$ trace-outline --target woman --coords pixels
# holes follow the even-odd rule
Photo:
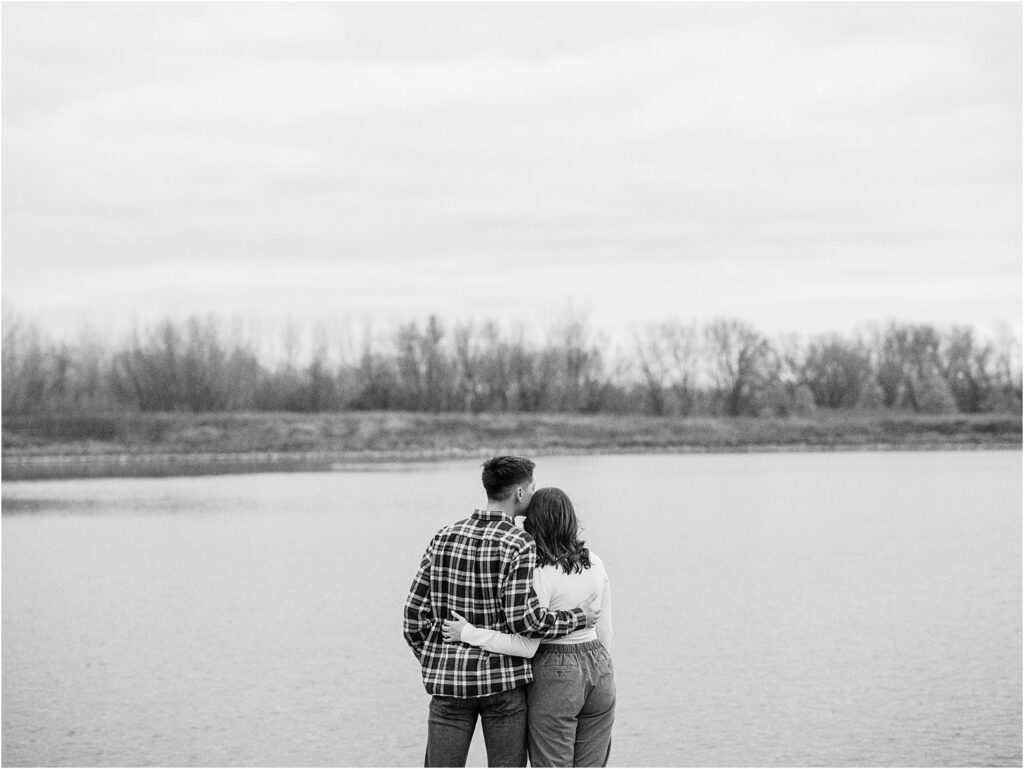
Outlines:
[[[583,628],[555,641],[543,641],[473,626],[459,615],[443,624],[446,641],[462,641],[492,652],[532,658],[534,681],[528,691],[528,733],[530,764],[537,767],[606,766],[609,757],[615,705],[615,685],[610,651],[612,636],[610,585],[602,561],[578,538],[579,526],[571,500],[558,488],[542,488],[535,493],[526,513],[525,529],[536,541],[538,565],[534,573],[534,585],[541,603],[553,610],[572,609],[596,594],[602,610],[596,628]]]

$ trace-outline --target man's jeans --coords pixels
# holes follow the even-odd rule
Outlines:
[[[424,767],[461,767],[465,766],[478,715],[481,719],[489,767],[525,767],[527,763],[527,719],[525,686],[520,687],[488,696],[471,698],[432,697],[429,708],[427,747]]]
[[[602,767],[607,765],[610,753],[612,725],[614,721],[616,694],[612,661],[609,653],[598,640],[570,645],[542,644],[532,662],[534,681],[528,688],[529,755],[532,767]]]

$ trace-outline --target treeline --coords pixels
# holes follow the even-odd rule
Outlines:
[[[1005,332],[996,340],[983,339],[969,327],[936,328],[930,325],[892,322],[846,335],[769,338],[748,323],[722,318],[705,323],[668,321],[639,328],[616,352],[585,320],[575,319],[551,328],[541,340],[528,339],[522,330],[505,331],[493,322],[447,324],[436,317],[400,324],[380,336],[367,335],[359,345],[333,345],[324,334],[298,363],[293,327],[282,359],[274,364],[260,358],[257,345],[213,316],[166,320],[138,328],[118,342],[85,335],[77,343],[55,341],[36,323],[6,312],[3,319],[2,406],[4,416],[129,411],[153,412],[402,410],[406,411],[619,413],[691,416],[805,415],[820,409],[869,410],[889,409],[927,413],[1021,413],[1022,396],[1019,341]]]

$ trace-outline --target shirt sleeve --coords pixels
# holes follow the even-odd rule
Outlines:
[[[429,597],[431,564],[434,544],[432,540],[421,560],[419,568],[412,583],[404,607],[403,634],[417,659],[421,658],[426,639],[433,624],[433,615]]]
[[[551,586],[545,575],[544,569],[535,566],[533,574],[533,586],[541,606],[550,607],[552,594]]]
[[[586,616],[582,609],[576,608],[569,611],[551,612],[541,604],[533,585],[533,574],[536,563],[536,554],[532,543],[517,552],[511,557],[509,568],[502,581],[502,603],[508,627],[515,633],[533,638],[554,639],[562,637],[586,625]]]
[[[613,634],[610,581],[605,573],[604,582],[601,599],[601,613],[596,625],[596,630],[598,639],[607,650],[611,653]]]
[[[461,635],[462,642],[479,647],[491,652],[522,657],[531,658],[535,655],[540,644],[540,640],[512,634],[502,633],[498,631],[478,628],[468,623],[463,627]]]

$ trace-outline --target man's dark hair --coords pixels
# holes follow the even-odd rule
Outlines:
[[[532,474],[536,464],[528,458],[513,456],[497,456],[483,463],[482,481],[488,498],[498,501],[503,501],[509,498],[514,491],[516,487],[532,480]]]

